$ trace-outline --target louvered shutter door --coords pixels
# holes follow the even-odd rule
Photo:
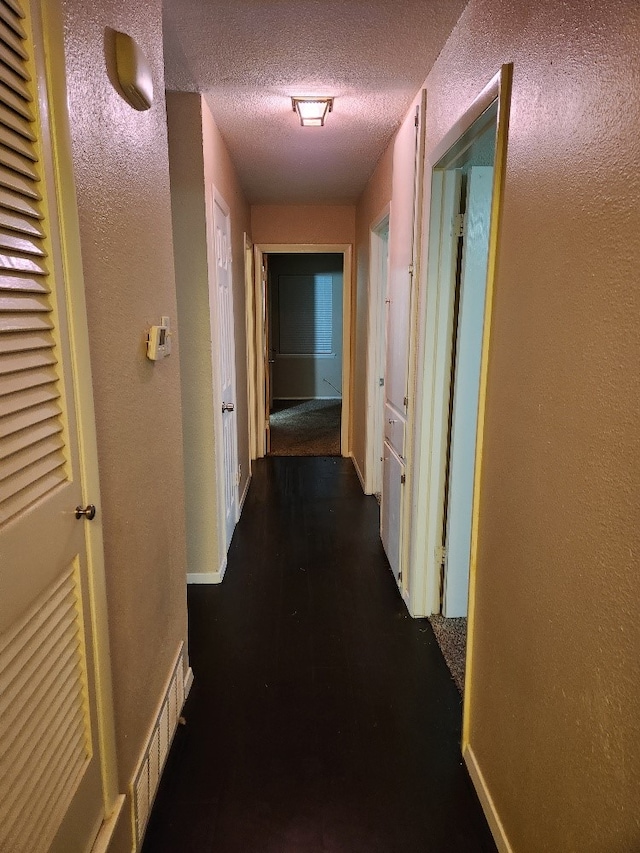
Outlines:
[[[53,244],[49,223],[44,165],[39,160],[42,144],[32,69],[30,22],[16,0],[0,0],[0,851],[14,853],[62,853],[89,848],[103,817],[101,772],[95,720],[95,678],[87,662],[91,649],[86,550],[83,523],[75,520],[74,509],[82,497],[79,479],[71,473],[79,470],[72,388],[69,345],[57,316],[66,311],[59,264],[50,260]]]
[[[52,308],[49,297],[48,272],[40,200],[38,159],[35,149],[34,119],[24,44],[26,34],[21,22],[23,15],[16,1],[0,0],[0,523],[7,520],[65,479],[65,459],[58,385],[57,361],[52,333]]]

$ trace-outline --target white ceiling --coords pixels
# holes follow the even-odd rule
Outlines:
[[[170,90],[202,92],[226,141],[249,203],[354,203],[360,195],[377,162],[465,6],[464,0],[229,0],[164,0],[166,87]],[[333,95],[334,107],[323,128],[302,128],[291,107],[291,95]]]

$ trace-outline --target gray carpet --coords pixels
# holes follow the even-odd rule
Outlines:
[[[467,618],[446,618],[440,615],[431,615],[429,619],[446,662],[460,693],[464,694],[465,663],[466,659]]]
[[[270,419],[271,445],[271,455],[282,456],[340,456],[341,400],[276,400]]]

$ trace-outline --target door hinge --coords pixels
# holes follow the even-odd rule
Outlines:
[[[465,215],[461,213],[457,213],[453,218],[452,225],[452,237],[463,237],[465,229]]]
[[[437,546],[435,549],[436,564],[439,566],[444,566],[446,561],[447,551],[446,547],[442,546]]]
[[[384,387],[385,382],[384,377],[380,377],[379,380],[379,385],[380,387]]]
[[[420,107],[416,106],[415,116],[415,120],[414,121],[415,127],[419,127],[420,111]]]
[[[407,408],[409,400],[408,401],[408,396],[405,396],[404,399],[404,407]]]
[[[402,576],[402,571],[399,571],[398,574],[398,583],[401,583],[403,575]]]
[[[408,267],[408,273],[411,275],[413,275],[414,271],[414,265],[412,264],[411,263]]]
[[[406,482],[406,476],[407,475],[403,474],[401,476],[401,484],[405,484]]]

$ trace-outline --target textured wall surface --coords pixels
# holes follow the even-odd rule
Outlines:
[[[234,158],[243,187],[251,203],[355,203],[419,85],[441,49],[465,5],[465,0],[368,0],[367,4],[336,0],[283,0],[277,3],[249,0],[215,4],[215,14],[209,0],[165,0],[167,77],[170,89],[203,92]],[[323,128],[302,128],[291,107],[291,96],[313,94],[335,97],[334,109]]]
[[[470,741],[515,853],[633,851],[640,849],[640,630],[639,421],[640,206],[639,198],[640,124],[640,6],[627,1],[472,0],[428,77],[427,147],[432,148],[504,62],[514,61],[513,97],[490,356],[480,524],[470,723]]]
[[[358,202],[356,213],[356,241],[355,245],[356,273],[355,303],[353,312],[355,333],[354,352],[352,430],[352,450],[357,464],[362,474],[366,477],[367,369],[367,343],[368,333],[370,229],[390,201],[393,157],[393,139],[379,161],[372,178]]]
[[[353,243],[355,236],[355,205],[253,205],[251,209],[251,218],[253,239],[256,244],[318,243],[337,244]]]
[[[216,571],[220,566],[220,539],[216,522],[218,507],[218,491],[216,485],[216,454],[212,387],[213,379],[212,368],[206,226],[205,193],[201,98],[199,94],[167,92],[167,111],[177,306],[182,341],[181,350],[181,367],[188,571],[192,573]]]
[[[251,214],[226,146],[207,105],[202,98],[202,117],[205,183],[209,192],[214,186],[229,207],[231,228],[234,325],[236,360],[236,403],[238,431],[238,461],[241,466],[240,497],[244,492],[249,475],[249,442],[247,352],[245,316],[245,278],[244,233],[251,237]]]
[[[179,338],[175,334],[172,357],[155,364],[145,358],[147,328],[165,314],[176,320],[163,69],[160,0],[136,3],[125,0],[103,0],[98,6],[75,0],[63,0],[68,96],[86,291],[97,426],[120,790],[126,791],[147,736],[180,641],[186,638],[186,561],[179,356]],[[136,112],[122,99],[110,82],[111,52],[105,57],[105,38],[110,46],[108,28],[127,32],[135,38],[149,60],[153,74],[156,101],[148,112]]]

